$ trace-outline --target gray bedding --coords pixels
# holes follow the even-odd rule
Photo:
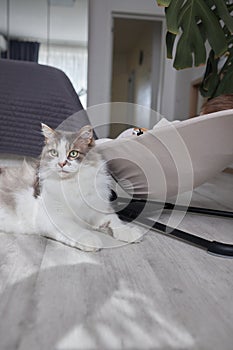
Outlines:
[[[68,117],[76,112],[81,111],[78,115],[78,119],[75,125],[79,128],[89,123],[88,118],[71,83],[65,74],[61,71],[55,68],[50,67],[28,62],[0,59],[0,153],[4,153],[36,157],[40,154],[43,143],[43,139],[40,130],[40,123],[43,122],[54,128],[55,128]]]

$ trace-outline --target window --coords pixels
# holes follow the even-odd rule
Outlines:
[[[87,100],[87,48],[79,46],[72,46],[64,45],[66,46],[51,44],[50,43],[49,47],[45,44],[41,44],[39,52],[39,63],[49,65],[60,69],[68,76],[76,91],[84,108],[86,108]]]

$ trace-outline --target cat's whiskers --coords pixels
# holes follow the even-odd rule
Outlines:
[[[77,173],[78,172],[77,169],[75,169],[69,168],[69,170],[63,169],[61,170],[67,173]]]

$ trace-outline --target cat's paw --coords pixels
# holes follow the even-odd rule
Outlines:
[[[113,237],[118,240],[125,242],[132,243],[139,243],[143,238],[144,232],[142,228],[128,224],[127,225],[125,224],[113,229]]]
[[[100,225],[100,226],[93,228],[97,231],[99,231],[103,233],[108,235],[113,236],[113,232],[110,226],[111,222],[110,220],[101,224]]]

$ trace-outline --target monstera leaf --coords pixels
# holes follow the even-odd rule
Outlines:
[[[211,49],[209,56],[206,66],[206,70],[200,87],[200,91],[202,96],[212,98],[222,94],[228,94],[233,93],[233,36],[228,32],[226,36],[228,47],[227,53],[221,58],[215,57],[214,51]],[[218,67],[221,66],[221,68]]]
[[[223,28],[224,33],[227,44],[227,52],[221,57],[216,57],[213,48],[210,52],[206,67],[205,75],[201,84],[200,89],[202,96],[212,98],[222,94],[226,94],[233,93],[233,36],[231,32],[225,24]],[[230,14],[233,9],[233,5],[229,5],[227,7]],[[221,20],[217,13],[218,19]]]
[[[167,27],[166,43],[167,49],[167,58],[174,58],[173,66],[177,69],[182,69],[194,66],[198,66],[206,64],[207,57],[206,42],[208,42],[211,48],[206,68],[205,76],[202,83],[201,92],[204,96],[214,96],[230,89],[233,94],[233,84],[230,83],[233,76],[233,55],[232,48],[233,19],[231,15],[233,5],[231,0],[157,0],[158,5],[165,7]],[[219,58],[224,55],[227,55],[226,61],[220,72],[218,68]]]

